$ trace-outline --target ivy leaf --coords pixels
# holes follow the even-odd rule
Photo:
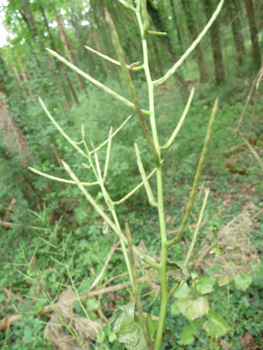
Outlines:
[[[253,277],[249,276],[236,275],[234,278],[235,284],[237,288],[243,290],[241,291],[246,291],[246,290],[250,285],[252,282],[252,278]]]
[[[231,330],[231,326],[225,321],[224,321],[222,317],[212,310],[209,310],[208,317],[208,321],[206,321],[203,325],[203,329],[208,333],[210,337],[214,338],[218,337],[223,336],[230,330]]]
[[[205,297],[201,297],[197,299],[190,297],[185,297],[187,298],[183,298],[179,299],[177,304],[179,307],[182,313],[191,321],[208,313],[209,309],[209,304]]]
[[[183,330],[181,334],[181,343],[184,345],[188,345],[192,343],[194,340],[196,335],[197,336],[198,336],[200,332],[199,329],[201,324],[199,320],[198,320],[186,326]]]
[[[199,294],[207,294],[212,292],[213,290],[213,285],[215,284],[216,280],[215,278],[211,277],[201,277],[196,285],[196,289]]]

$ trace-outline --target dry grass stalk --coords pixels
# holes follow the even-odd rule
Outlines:
[[[44,332],[44,337],[49,340],[54,345],[58,347],[62,350],[69,350],[90,349],[90,341],[96,339],[97,334],[102,328],[101,324],[95,321],[91,321],[84,317],[78,315],[73,312],[73,302],[77,299],[71,289],[67,289],[61,293],[58,301]]]

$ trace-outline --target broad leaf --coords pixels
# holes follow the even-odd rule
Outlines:
[[[174,282],[178,282],[179,283],[183,280],[185,280],[185,276],[183,271],[180,265],[175,262],[171,262],[167,261],[167,265],[166,266],[167,268],[166,273],[167,277],[173,279]],[[161,272],[154,267],[152,266],[146,266],[145,270],[150,280],[155,283],[159,285],[161,284],[160,273]]]
[[[188,296],[189,294],[189,288],[187,284],[188,283],[184,283],[182,287],[177,291],[175,292],[174,297],[177,298],[184,298]]]
[[[196,291],[200,294],[207,294],[212,292],[213,290],[213,285],[215,284],[216,280],[215,278],[211,277],[201,277],[196,285]]]
[[[231,326],[225,321],[224,321],[222,317],[212,310],[209,310],[208,317],[208,321],[206,321],[203,325],[203,329],[208,333],[210,337],[215,338],[222,336],[224,336],[230,329],[231,331]]]
[[[195,336],[199,336],[198,335],[200,332],[200,326],[201,324],[199,320],[198,320],[186,326],[183,330],[181,334],[181,342],[183,345],[187,345],[191,344],[194,340]]]
[[[253,277],[249,276],[236,275],[234,278],[235,284],[237,288],[243,290],[241,291],[246,291],[246,290],[250,285],[252,282],[252,278]]]
[[[208,313],[209,309],[209,305],[207,299],[206,301],[205,297],[201,297],[197,299],[190,297],[186,297],[188,298],[183,298],[179,299],[177,304],[179,307],[182,313],[191,321]]]
[[[218,285],[221,287],[229,283],[233,280],[233,277],[231,276],[226,276],[222,277],[218,282]]]
[[[181,314],[181,311],[178,305],[177,306],[177,302],[176,302],[172,304],[171,305],[171,315],[175,316]]]
[[[110,326],[111,332],[115,333],[118,340],[126,346],[127,350],[135,350],[133,349],[142,350],[147,350],[147,346],[144,339],[142,330],[140,326],[135,321],[135,303],[130,303],[123,306],[117,307],[114,312],[112,318],[110,322]]]

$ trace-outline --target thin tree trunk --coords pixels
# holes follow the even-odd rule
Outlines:
[[[178,24],[178,18],[176,12],[175,6],[174,5],[174,1],[172,0],[170,0],[170,2],[173,12],[174,22],[176,27],[177,35],[179,43],[181,50],[182,54],[185,50],[184,49],[182,37],[180,26]]]
[[[249,25],[250,34],[252,45],[252,70],[258,71],[260,69],[261,65],[261,55],[258,40],[258,31],[256,23],[256,19],[252,0],[245,0],[245,7],[247,14]],[[261,1],[263,0],[258,0]]]
[[[228,5],[228,9],[229,17],[231,21],[231,25],[233,36],[234,42],[236,49],[237,54],[237,58],[239,65],[243,65],[243,58],[245,54],[245,49],[241,25],[239,17],[239,10],[236,3],[236,0],[232,0],[227,2]]]
[[[5,141],[6,148],[10,151],[17,150],[18,155],[22,157],[22,166],[27,167],[29,162],[25,156],[29,154],[28,149],[26,145],[26,140],[23,134],[22,130],[19,125],[18,126],[13,118],[12,118],[10,109],[9,108],[4,101],[4,99],[0,99],[0,129],[2,130],[4,142]],[[0,79],[0,91],[5,94],[6,94],[5,90]]]
[[[45,26],[47,30],[51,44],[53,50],[58,52],[58,50],[54,39],[51,31],[49,25],[45,12],[42,2],[42,0],[38,0],[39,6],[44,20]],[[79,102],[74,88],[70,79],[68,75],[65,67],[61,61],[59,61],[58,66],[59,67],[60,66],[63,72],[65,78],[68,84],[69,89],[70,89],[76,103],[79,104]]]
[[[211,44],[214,62],[215,79],[217,84],[218,84],[222,83],[225,79],[225,73],[222,54],[221,45],[220,34],[219,19],[217,19],[213,24],[210,30]],[[212,14],[213,10],[213,5],[211,0],[202,0],[207,20],[207,22],[210,18]]]
[[[61,21],[57,11],[55,9],[55,17],[58,27],[60,34],[61,39],[64,45],[65,50],[67,53],[68,58],[70,62],[70,63],[74,64],[73,57],[72,53],[71,53],[69,41],[64,28],[62,21]],[[84,81],[80,75],[76,73],[76,76],[79,88],[82,90],[86,88],[85,85]]]
[[[97,34],[93,26],[94,25],[91,25],[92,35],[94,41],[97,49],[101,54],[102,52],[101,48]],[[105,59],[102,59],[103,63],[104,70],[105,70],[107,74],[108,72],[108,68],[104,60]]]
[[[21,3],[23,7],[24,12],[23,17],[28,26],[31,33],[33,37],[39,45],[41,50],[43,54],[43,56],[47,57],[47,61],[53,80],[60,93],[63,98],[61,102],[64,108],[67,112],[70,108],[64,93],[55,70],[53,66],[53,62],[49,55],[47,56],[46,55],[46,51],[43,43],[39,35],[30,7],[28,3],[28,0],[21,0]]]
[[[149,1],[150,0],[147,0],[147,8],[148,12],[157,31],[166,32],[166,28],[158,10],[154,9]],[[162,37],[162,43],[166,53],[167,54],[170,65],[173,65],[177,58],[177,54],[173,47],[172,43],[169,37],[169,35],[166,35]],[[182,75],[181,70],[178,70],[174,75],[175,78],[178,84],[182,89],[182,91],[185,95],[187,93],[186,88],[186,84],[183,76]]]
[[[20,67],[22,76],[25,83],[27,87],[27,90],[31,98],[33,99],[34,97],[31,90],[30,89],[28,85],[28,81],[23,65],[22,61],[20,57],[18,57],[17,52],[15,49],[15,55],[17,59],[19,66]]]
[[[186,17],[187,27],[189,32],[191,36],[192,41],[194,41],[197,37],[199,33],[198,32],[196,28],[194,17],[191,10],[189,0],[181,0],[181,3]],[[195,51],[198,63],[199,72],[200,76],[200,81],[203,82],[207,80],[207,70],[206,68],[204,54],[202,48],[201,43],[196,47]]]

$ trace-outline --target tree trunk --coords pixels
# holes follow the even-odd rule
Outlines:
[[[220,34],[219,19],[217,19],[213,24],[210,29],[211,44],[214,62],[215,79],[217,84],[218,84],[222,83],[225,79],[225,73],[222,55],[221,45]],[[213,5],[211,0],[202,0],[207,20],[207,22],[210,18],[213,12]]]
[[[197,38],[198,34],[199,34],[197,29],[196,28],[195,21],[193,15],[191,11],[190,4],[189,0],[181,0],[181,2],[186,17],[187,27],[189,32],[191,36],[192,41],[193,41]],[[205,62],[204,54],[202,48],[201,43],[196,47],[195,51],[197,58],[200,77],[200,82],[203,82],[207,80],[207,72]]]
[[[58,27],[60,34],[61,39],[64,45],[65,50],[67,53],[68,58],[71,64],[74,64],[73,57],[72,53],[71,53],[69,41],[64,28],[62,21],[61,21],[57,11],[55,9],[55,17]],[[84,81],[80,75],[76,73],[76,76],[79,88],[82,90],[86,88],[85,85]]]
[[[239,17],[239,10],[237,6],[236,0],[231,0],[233,1],[228,1],[228,7],[229,17],[231,21],[231,24],[234,42],[236,49],[237,54],[237,58],[239,65],[243,65],[243,58],[245,54],[245,49],[241,25]]]
[[[150,1],[148,0],[147,1],[147,10],[157,31],[166,32],[166,28],[164,23],[160,15],[159,11],[153,8]],[[162,43],[166,53],[167,54],[170,65],[173,65],[177,59],[177,55],[172,45],[172,43],[169,37],[169,35],[164,35],[166,36],[162,36]],[[181,87],[184,94],[187,92],[186,89],[186,84],[180,70],[178,70],[175,74],[175,78],[177,82],[180,86]]]
[[[26,145],[26,140],[23,134],[22,129],[18,126],[13,118],[12,118],[10,110],[4,100],[0,98],[0,128],[2,132],[4,141],[6,146],[9,151],[15,150],[18,154],[18,155],[22,157],[22,165],[27,168],[28,164],[28,160],[25,156],[29,154],[28,149]],[[0,92],[6,95],[6,93],[0,79]]]
[[[177,35],[179,43],[181,50],[182,54],[185,50],[184,49],[182,37],[180,27],[178,24],[178,20],[175,7],[174,5],[174,1],[172,0],[170,0],[170,2],[173,12],[174,22],[176,27]]]
[[[51,44],[52,49],[57,52],[58,52],[58,50],[54,39],[51,31],[49,25],[45,12],[44,8],[42,4],[42,0],[38,0],[39,5],[44,21],[46,29],[48,33]],[[70,79],[68,75],[65,67],[61,61],[60,60],[57,67],[59,67],[60,66],[63,72],[65,78],[68,84],[69,89],[70,89],[76,103],[79,104],[79,102],[74,88]]]
[[[20,57],[18,57],[17,52],[15,49],[15,55],[17,59],[19,67],[20,67],[22,76],[24,81],[27,86],[27,90],[29,94],[31,99],[35,98],[34,97],[31,90],[30,89],[28,85],[28,79],[25,71],[23,65],[22,61]]]
[[[28,3],[28,0],[21,0],[22,5],[24,11],[23,18],[27,24],[31,32],[33,37],[39,45],[41,50],[43,54],[44,57],[46,53],[46,51],[44,45],[39,35],[30,7]],[[61,102],[63,106],[64,109],[68,111],[70,107],[65,96],[64,92],[62,88],[55,70],[53,66],[53,62],[49,55],[47,57],[47,63],[51,73],[54,82],[60,93],[63,98]]]
[[[253,71],[257,71],[260,69],[261,65],[261,55],[258,40],[258,32],[256,23],[256,19],[254,11],[253,2],[252,0],[245,0],[245,7],[247,14],[249,25],[250,34],[252,45],[252,69]]]

